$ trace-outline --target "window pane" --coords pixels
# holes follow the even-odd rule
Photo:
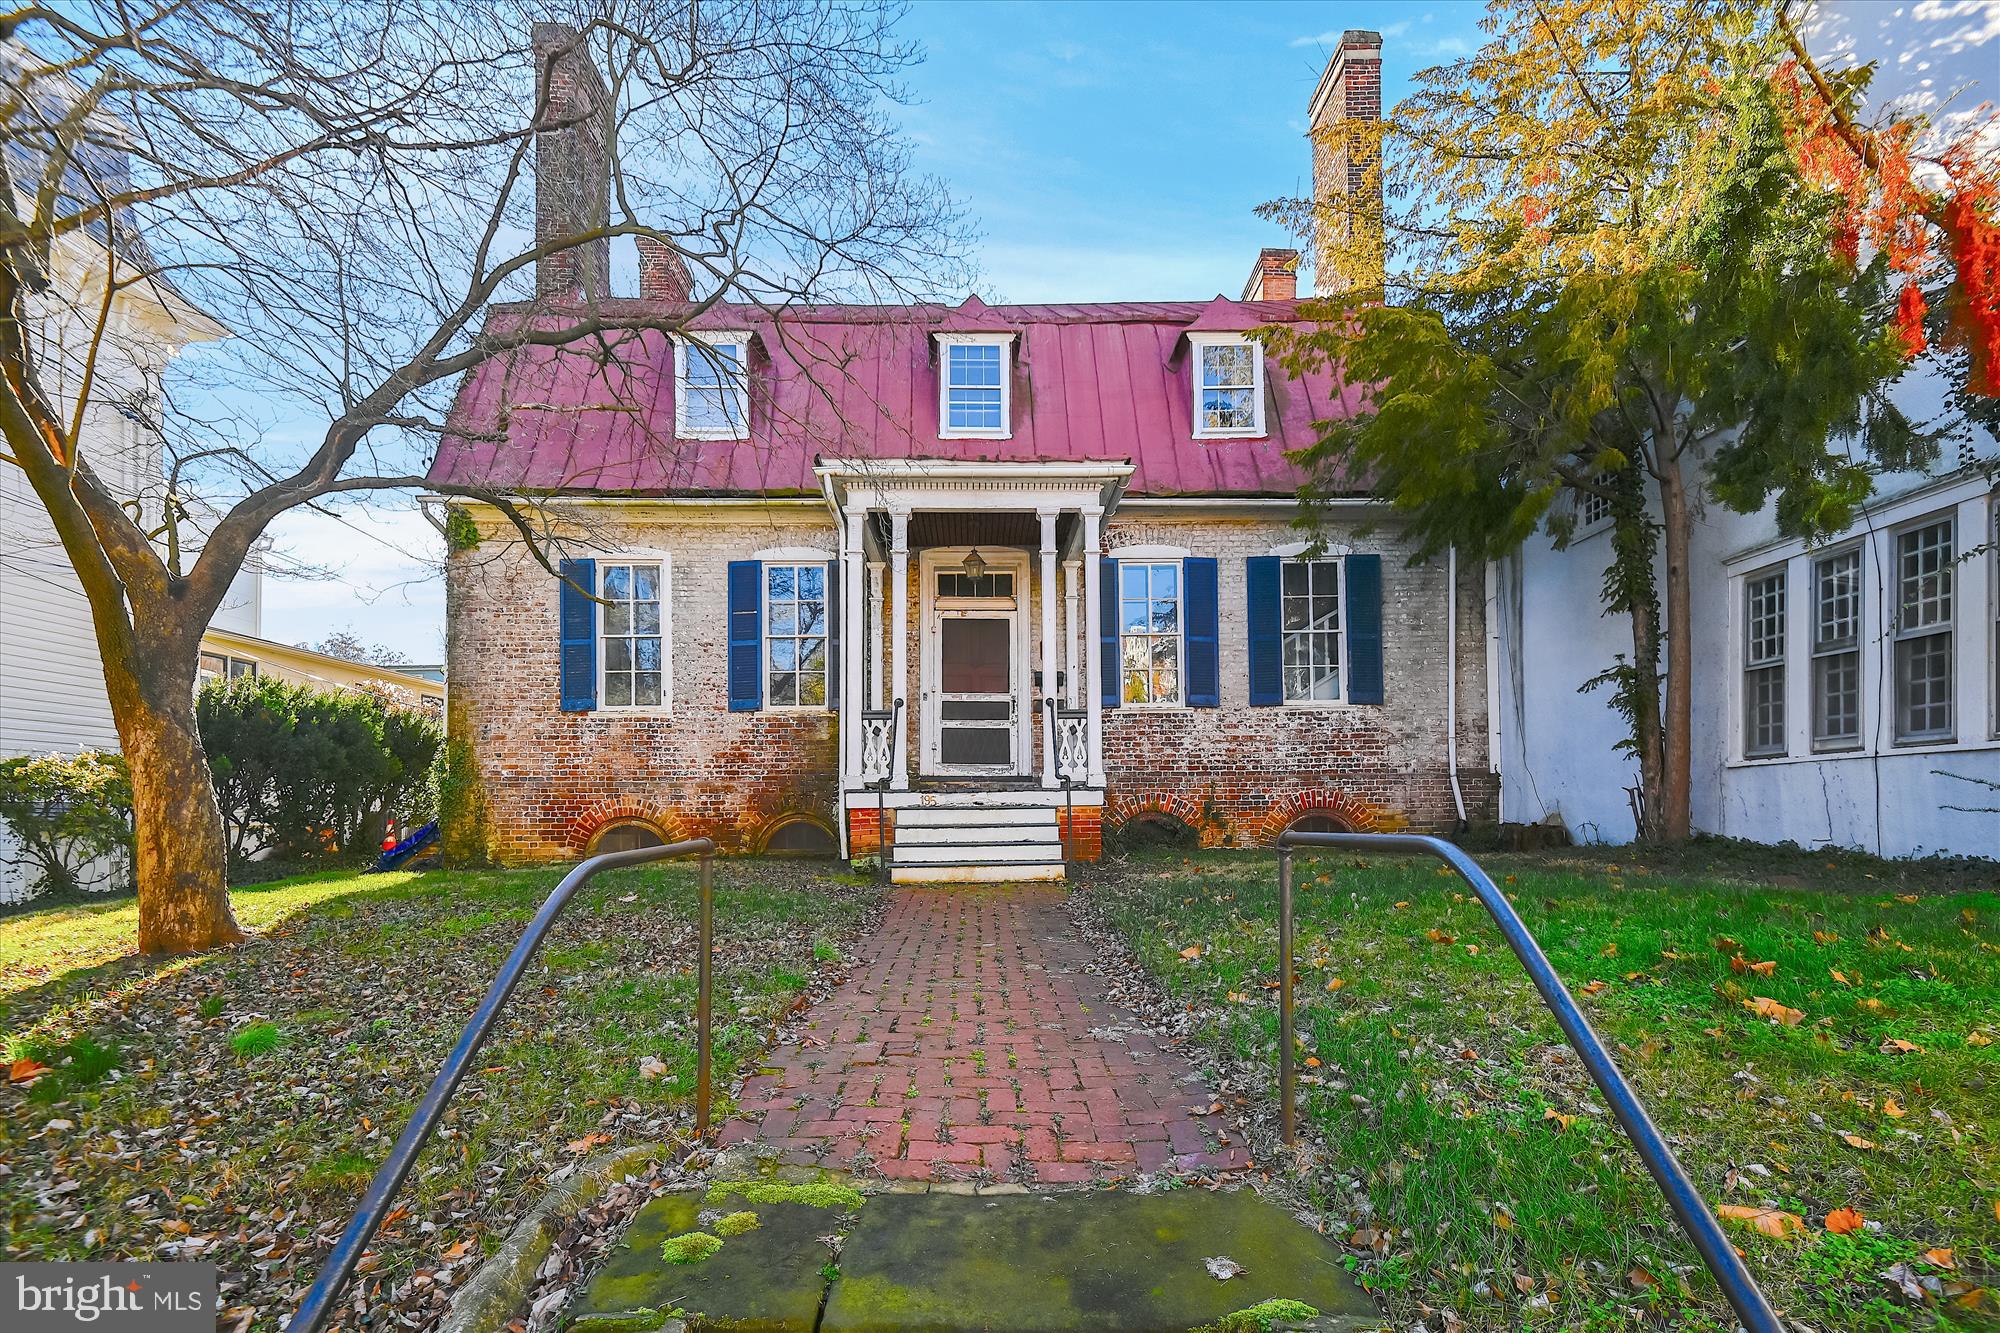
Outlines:
[[[611,565],[604,568],[602,595],[607,600],[627,599],[630,595],[630,568],[622,565]]]
[[[632,566],[632,595],[635,600],[646,601],[657,601],[659,597],[659,567],[655,565]]]
[[[772,601],[796,600],[796,567],[788,565],[772,565],[767,568],[768,599]]]
[[[826,701],[826,678],[823,671],[809,675],[801,674],[798,678],[799,704],[809,706],[824,705]]]
[[[816,564],[798,566],[795,579],[799,600],[823,600],[825,596],[825,566]]]
[[[1952,735],[1952,634],[1942,633],[1899,641],[1897,645],[1898,729],[1899,739],[1941,739]]]
[[[1138,671],[1127,671],[1125,675],[1123,699],[1127,703],[1148,703],[1148,685],[1146,673]]]
[[[607,672],[628,671],[632,669],[632,649],[631,640],[624,638],[607,638],[604,643],[605,663]]]
[[[1152,640],[1152,665],[1156,668],[1178,668],[1178,638],[1162,637]]]
[[[630,633],[630,606],[622,603],[610,603],[602,606],[604,635],[624,635]]]
[[[1745,749],[1747,754],[1766,756],[1784,753],[1784,671],[1781,665],[1756,669],[1746,673],[1747,728]]]
[[[1288,597],[1303,596],[1309,593],[1311,565],[1307,562],[1295,561],[1284,561],[1281,568],[1283,593]]]
[[[1202,387],[1250,386],[1253,382],[1256,349],[1247,344],[1206,345],[1202,349]]]
[[[797,697],[796,676],[788,672],[782,672],[771,675],[769,692],[772,705],[792,705],[798,702]]]
[[[657,672],[639,672],[635,678],[633,699],[635,704],[641,706],[658,706],[661,701],[661,675]]]
[[[1858,641],[1861,590],[1860,585],[1860,552],[1850,551],[1815,562],[1814,642],[1819,648],[1844,646]]]
[[[1860,699],[1859,653],[1850,651],[1820,657],[1814,662],[1815,698],[1814,737],[1816,742],[1827,743],[1858,740],[1860,731],[1859,707]]]
[[[610,706],[629,706],[632,701],[632,685],[630,676],[622,673],[607,673],[605,680],[605,705]]]
[[[634,632],[642,634],[658,634],[661,628],[660,607],[657,602],[643,602],[634,604]]]
[[[1147,568],[1144,564],[1120,563],[1120,580],[1121,598],[1144,600],[1148,595]]]
[[[1144,633],[1149,628],[1152,602],[1142,599],[1125,600],[1122,605],[1121,621],[1123,630],[1128,633]]]
[[[1202,428],[1208,430],[1246,429],[1254,425],[1253,396],[1251,389],[1204,389],[1202,395]]]
[[[1151,594],[1156,599],[1178,596],[1179,564],[1163,564],[1149,567],[1151,572]]]
[[[1160,670],[1153,673],[1154,691],[1152,702],[1159,703],[1178,703],[1180,699],[1177,670]]]
[[[656,672],[661,669],[662,652],[660,639],[656,637],[639,638],[633,642],[633,654],[636,666],[639,670]]]
[[[1156,632],[1169,633],[1178,631],[1178,602],[1173,600],[1155,600],[1151,605],[1151,619],[1152,629]]]
[[[807,638],[800,640],[799,662],[803,670],[824,673],[826,669],[825,640],[820,638]]]
[[[1952,601],[1953,593],[1952,526],[1949,520],[1900,534],[1898,540],[1898,572],[1900,595],[1899,628],[1905,630],[1949,623],[1953,615]]]
[[[798,664],[798,642],[794,637],[772,638],[769,643],[769,661],[773,670],[787,672],[795,670]]]
[[[819,600],[798,603],[798,633],[803,635],[814,634],[823,634],[825,630],[825,601]]]
[[[1128,635],[1122,639],[1122,666],[1128,669],[1143,667],[1147,662],[1149,653],[1148,641],[1143,635],[1137,636]]]

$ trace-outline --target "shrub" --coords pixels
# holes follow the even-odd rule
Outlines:
[[[132,841],[130,780],[123,760],[117,755],[88,750],[74,755],[21,756],[0,760],[0,820],[12,830],[19,847],[16,863],[29,867],[28,896],[76,893],[83,889],[82,872],[95,861],[118,853],[120,881],[129,880]]]
[[[257,1021],[246,1026],[231,1037],[229,1043],[235,1054],[246,1059],[270,1053],[286,1043],[286,1035],[280,1027],[268,1021]]]
[[[364,690],[323,691],[273,678],[242,678],[205,685],[197,701],[197,718],[227,828],[231,861],[239,864],[254,851],[265,848],[281,859],[301,862],[347,858],[374,851],[391,819],[405,824],[430,818],[435,805],[432,772],[444,738],[435,716],[404,705],[385,692]]]

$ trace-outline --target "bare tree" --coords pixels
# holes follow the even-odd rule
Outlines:
[[[879,0],[521,0],[496,6],[389,0],[308,0],[270,7],[243,0],[72,0],[17,9],[0,19],[0,426],[7,464],[24,472],[88,598],[135,799],[141,950],[188,951],[239,937],[224,885],[224,835],[191,708],[200,637],[253,544],[288,509],[421,484],[455,385],[469,370],[530,345],[601,344],[608,358],[638,329],[676,329],[716,301],[910,300],[962,282],[965,235],[946,193],[914,172],[889,116],[916,51],[893,36],[899,6]],[[145,365],[145,334],[124,312],[141,296],[186,320],[213,319],[229,336],[177,361],[145,404],[164,455],[156,479],[120,488],[94,453],[89,423],[108,395],[130,393],[106,369],[121,357]],[[611,243],[628,236],[691,282],[701,298],[670,304],[610,300]],[[550,529],[521,496],[463,490],[510,515],[532,547]],[[488,305],[525,301],[528,313],[486,321]]]

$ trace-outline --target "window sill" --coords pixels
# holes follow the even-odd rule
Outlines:
[[[1333,700],[1285,700],[1281,707],[1304,711],[1327,711],[1341,709],[1353,706],[1348,700],[1342,698]]]
[[[747,431],[727,429],[682,427],[677,424],[675,432],[676,438],[683,439],[713,441],[744,442],[750,438]]]
[[[812,713],[832,714],[838,711],[834,706],[821,704],[817,705],[799,704],[780,705],[765,703],[757,711],[772,713],[785,713],[789,714]]]
[[[651,706],[618,706],[600,705],[588,712],[596,715],[625,718],[673,718],[677,710],[667,705]]]
[[[945,441],[965,439],[976,440],[1003,440],[1012,438],[1012,431],[1007,429],[991,430],[941,430],[938,434],[938,438]]]
[[[1876,750],[1864,746],[1838,751],[1823,751],[1758,759],[1737,757],[1725,761],[1725,769],[1735,769],[1829,762],[1843,762],[1940,754],[1985,752],[2000,750],[2000,740],[1977,740],[1964,742],[1949,741],[1886,743]]]
[[[1196,441],[1221,440],[1260,440],[1269,438],[1269,433],[1267,429],[1260,427],[1237,430],[1223,431],[1193,431],[1192,438]]]

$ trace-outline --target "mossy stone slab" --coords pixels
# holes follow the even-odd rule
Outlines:
[[[1191,1189],[1147,1195],[1099,1192],[1023,1196],[885,1195],[870,1198],[846,1244],[841,1269],[819,1326],[822,1333],[868,1330],[1147,1330],[1195,1328],[1267,1299],[1294,1298],[1357,1328],[1377,1325],[1377,1308],[1340,1266],[1340,1253],[1325,1239],[1250,1191],[1224,1192]],[[1228,1256],[1245,1268],[1236,1278],[1219,1282],[1203,1265],[1210,1256]]]
[[[841,1229],[842,1213],[795,1203],[747,1204],[734,1198],[715,1210],[724,1213],[755,1212],[759,1227],[727,1238],[714,1256],[693,1264],[671,1264],[662,1257],[661,1244],[670,1237],[701,1229],[697,1216],[705,1209],[701,1192],[669,1194],[650,1202],[634,1220],[624,1240],[575,1305],[571,1314],[589,1328],[588,1316],[626,1316],[642,1310],[658,1312],[662,1321],[671,1311],[682,1310],[701,1327],[742,1330],[746,1333],[809,1333],[815,1326],[825,1285],[821,1272],[829,1254],[818,1238]]]

